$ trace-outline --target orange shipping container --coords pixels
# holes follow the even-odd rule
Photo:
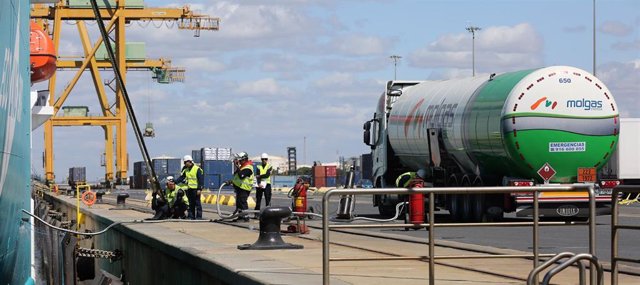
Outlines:
[[[325,167],[323,166],[313,166],[313,176],[316,177],[324,177],[326,176]]]

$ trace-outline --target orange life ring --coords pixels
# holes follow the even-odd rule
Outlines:
[[[88,206],[92,206],[96,201],[96,194],[93,192],[89,190],[87,190],[81,195],[81,199],[84,204]]]

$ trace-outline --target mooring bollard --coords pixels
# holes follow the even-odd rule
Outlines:
[[[267,207],[260,212],[260,233],[257,241],[253,244],[248,244],[238,245],[238,249],[243,250],[249,249],[250,250],[259,250],[282,249],[302,249],[304,245],[299,245],[287,243],[284,242],[280,234],[281,221],[282,219],[291,215],[291,209],[287,207]]]
[[[125,208],[126,198],[128,198],[130,195],[127,193],[121,193],[117,195],[117,208]]]
[[[103,203],[102,196],[106,193],[103,191],[100,191],[96,192],[96,204],[101,204]]]

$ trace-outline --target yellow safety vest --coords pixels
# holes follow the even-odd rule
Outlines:
[[[176,185],[174,190],[172,192],[168,187],[166,190],[166,198],[168,203],[170,207],[173,207],[177,197],[177,194],[178,190],[182,189],[183,190],[184,194],[182,197],[183,202],[188,206],[189,202],[185,192],[184,191],[186,191],[186,187]]]
[[[263,167],[262,163],[257,166],[261,181],[266,181],[267,184],[271,184],[270,174],[269,176],[262,176],[264,175],[268,172],[266,171],[272,168],[270,164],[268,163]]]
[[[186,184],[189,189],[196,189],[198,188],[198,184],[197,175],[198,171],[202,171],[203,170],[196,165],[193,165],[190,170],[185,168],[184,170],[183,168],[182,174],[185,175]]]
[[[235,173],[233,178],[232,181],[233,184],[241,189],[248,191],[252,191],[251,190],[253,186],[254,177],[253,170],[253,165],[248,163],[243,166]],[[245,169],[250,169],[251,171],[251,175],[246,177],[242,180],[239,176],[239,173]]]
[[[401,174],[396,180],[396,186],[399,187],[408,187],[411,181],[417,176],[416,172],[408,172]],[[400,185],[402,179],[406,177],[408,176],[408,179],[402,184],[404,185]]]

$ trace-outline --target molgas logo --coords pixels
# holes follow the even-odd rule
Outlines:
[[[547,100],[547,97],[543,97],[539,99],[535,102],[535,103],[531,105],[531,110],[536,110],[538,107],[551,108],[552,110],[556,108],[557,104],[557,101],[551,101]]]
[[[588,100],[584,98],[576,100],[567,100],[566,108],[575,108],[587,110],[602,110],[603,104],[604,103],[600,100]]]

